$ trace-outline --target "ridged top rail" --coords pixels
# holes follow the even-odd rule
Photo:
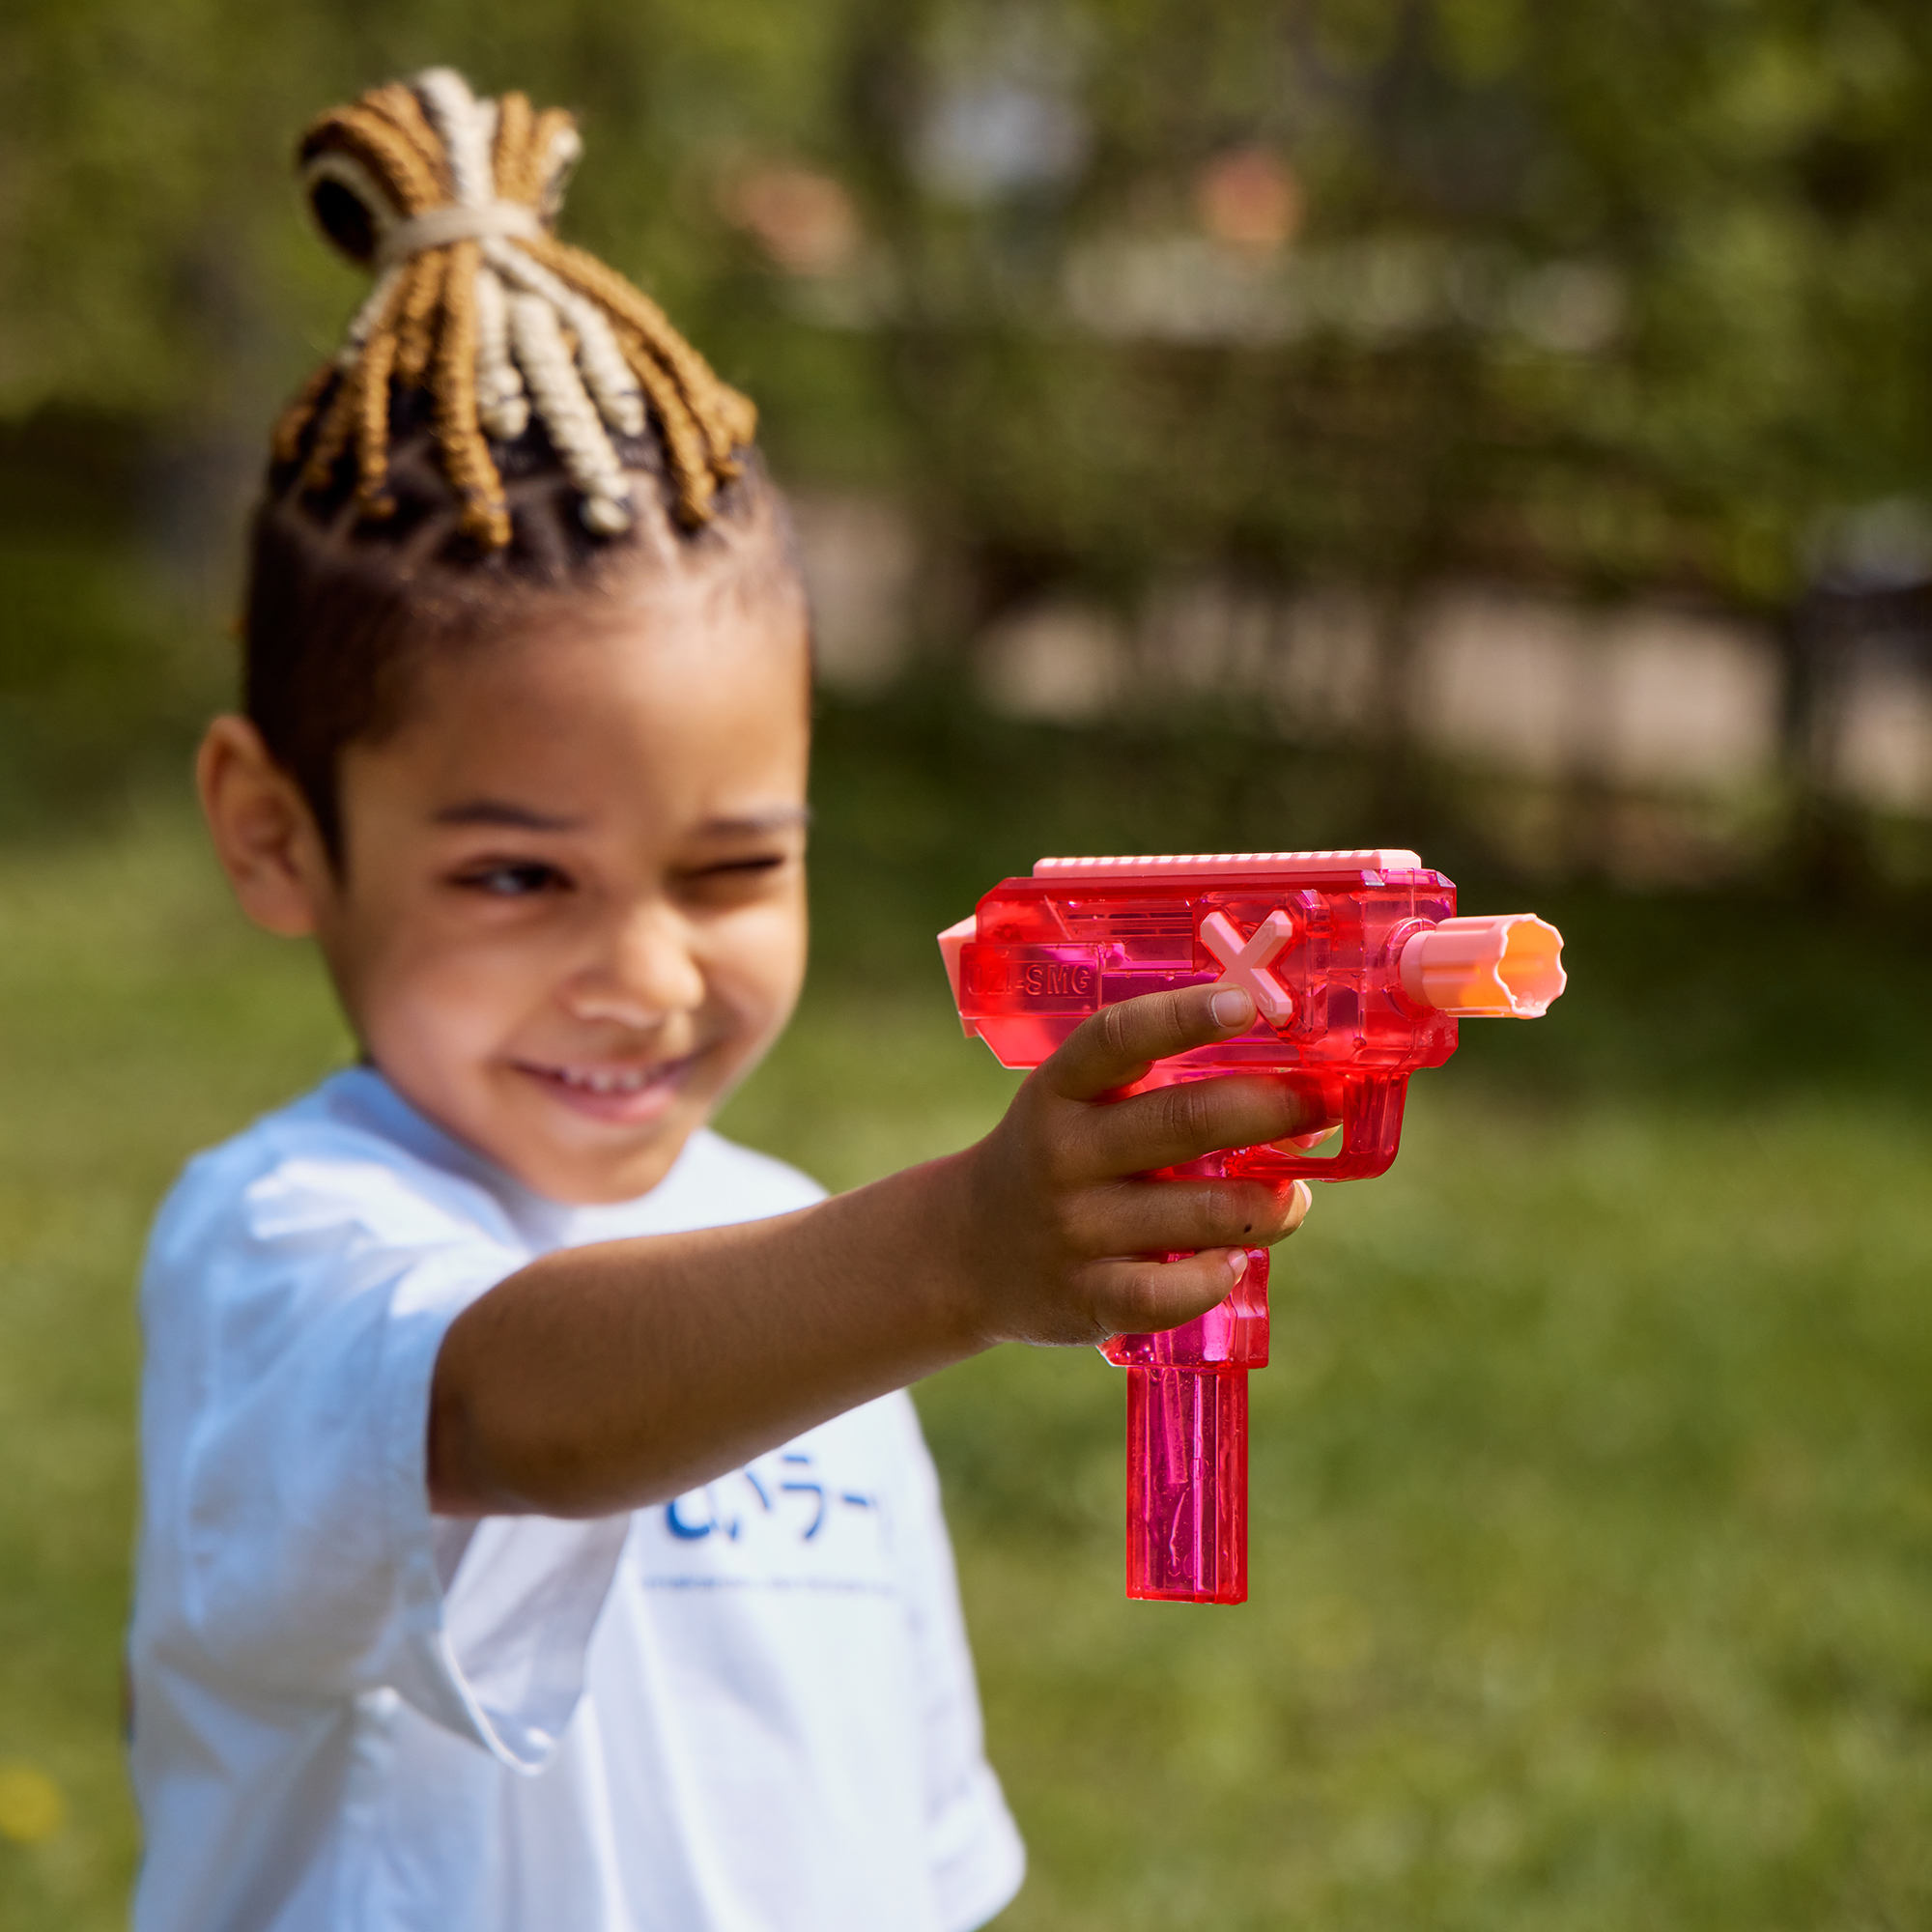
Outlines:
[[[1367,871],[1382,873],[1422,869],[1418,854],[1406,849],[1377,848],[1369,849],[1263,853],[1153,855],[1041,859],[1033,869],[1033,877],[1052,879],[1089,877],[1127,878],[1162,878],[1178,872],[1205,871],[1219,874],[1285,874],[1311,879],[1342,877]]]

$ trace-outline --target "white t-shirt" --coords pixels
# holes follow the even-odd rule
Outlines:
[[[137,1932],[954,1932],[990,1918],[1018,1889],[1024,1854],[982,1749],[980,1714],[934,1476],[909,1398],[899,1393],[853,1410],[668,1506],[595,1520],[432,1518],[424,1486],[428,1386],[442,1332],[461,1308],[537,1254],[562,1246],[749,1220],[807,1206],[823,1191],[794,1170],[702,1131],[650,1195],[622,1206],[569,1209],[533,1196],[428,1123],[372,1071],[354,1069],[190,1164],[157,1218],[144,1277],[143,1521],[129,1655],[135,1697],[131,1762],[148,1842],[134,1908]]]

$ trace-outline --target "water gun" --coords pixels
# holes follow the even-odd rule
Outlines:
[[[1407,1078],[1452,1055],[1464,1016],[1540,1017],[1565,987],[1560,933],[1531,914],[1458,918],[1454,884],[1405,849],[1040,860],[1029,876],[1004,879],[939,940],[962,1023],[1009,1068],[1035,1068],[1101,1007],[1155,991],[1209,982],[1246,990],[1258,1013],[1247,1034],[1161,1061],[1131,1092],[1214,1075],[1260,1071],[1286,1078],[1322,1127],[1342,1134],[1333,1153],[1315,1155],[1298,1142],[1239,1148],[1155,1177],[1355,1179],[1383,1174],[1397,1154]],[[1268,1361],[1267,1250],[1255,1249],[1236,1289],[1217,1308],[1171,1332],[1116,1336],[1101,1351],[1127,1372],[1127,1595],[1132,1598],[1237,1604],[1247,1598],[1247,1373]]]

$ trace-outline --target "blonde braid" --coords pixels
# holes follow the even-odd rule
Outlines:
[[[709,517],[716,485],[708,463],[704,436],[671,375],[658,362],[642,339],[628,332],[623,339],[629,361],[659,418],[676,491],[678,519],[689,527],[702,524]]]
[[[452,248],[442,306],[443,323],[432,378],[438,435],[449,478],[463,503],[462,526],[466,534],[489,548],[506,547],[512,534],[501,481],[477,420],[475,378],[476,324],[475,280],[480,259],[479,243],[468,240]]]
[[[464,79],[451,69],[428,69],[416,77],[415,90],[441,144],[456,203],[469,207],[484,207],[494,196],[491,154],[494,143],[496,117],[494,103],[475,100]]]
[[[493,163],[497,191],[504,199],[533,205],[535,195],[527,184],[531,161],[534,116],[528,98],[521,92],[512,92],[500,97]]]
[[[703,357],[676,331],[660,306],[595,257],[552,238],[525,244],[528,253],[631,327],[672,373],[693,414],[703,430],[713,463],[729,459],[734,440],[726,412],[720,405],[720,392],[724,388]]]
[[[317,430],[301,473],[301,487],[306,493],[327,489],[338,460],[347,445],[359,410],[360,361],[344,373],[320,416]]]
[[[460,501],[462,531],[486,551],[507,547],[513,528],[490,438],[515,442],[536,415],[581,498],[581,520],[595,536],[612,536],[633,525],[632,480],[613,439],[647,436],[655,420],[678,522],[695,528],[714,515],[720,485],[742,473],[738,454],[755,435],[756,412],[678,333],[657,304],[596,258],[557,241],[549,231],[582,145],[572,116],[553,108],[537,113],[522,93],[479,101],[455,71],[441,68],[379,89],[318,119],[299,145],[304,180],[319,220],[346,254],[382,271],[331,364],[316,373],[277,424],[273,445],[277,463],[300,463],[303,489],[325,488],[353,439],[359,515],[380,520],[394,509],[388,480],[392,395],[427,388],[442,468]]]
[[[507,442],[523,435],[528,423],[529,404],[521,374],[511,355],[507,298],[500,278],[486,266],[477,275],[475,288],[478,323],[477,377],[479,420],[490,435]]]
[[[751,398],[733,386],[720,383],[717,406],[722,426],[733,449],[748,448],[754,442],[759,418],[757,408]],[[742,473],[742,466],[738,464],[734,455],[731,460],[731,474]]]
[[[545,299],[575,338],[572,353],[604,414],[620,433],[636,436],[643,431],[642,408],[637,385],[622,355],[611,321],[591,302],[577,295],[529,255],[507,242],[494,241],[485,244],[486,257],[503,281]]]
[[[271,437],[271,458],[277,464],[292,464],[300,452],[301,440],[314,419],[324,394],[338,375],[336,364],[330,360],[313,371],[295,399],[289,404],[277,421]]]
[[[454,191],[448,158],[440,139],[413,90],[398,81],[378,88],[363,97],[363,103],[388,120],[406,139],[434,175],[440,195],[447,196]]]
[[[384,116],[358,104],[337,109],[315,124],[302,143],[303,156],[324,144],[340,147],[369,169],[396,198],[402,214],[415,214],[446,198],[441,179],[417,151],[412,142]]]
[[[336,463],[361,419],[367,344],[372,338],[386,332],[403,284],[400,270],[386,270],[352,322],[343,350],[328,368],[342,376],[324,412],[302,473],[303,490],[327,489]]]
[[[385,320],[364,347],[355,376],[356,395],[357,503],[362,516],[381,521],[394,514],[395,502],[387,488],[388,457],[389,380],[398,350],[397,331],[392,322]]]
[[[435,324],[441,302],[448,259],[447,251],[434,250],[417,257],[410,266],[409,277],[400,305],[394,376],[398,385],[406,389],[417,386],[429,365],[435,344]]]
[[[545,109],[537,118],[529,140],[526,182],[528,197],[548,222],[554,222],[559,212],[569,175],[582,149],[574,118],[562,109]]]

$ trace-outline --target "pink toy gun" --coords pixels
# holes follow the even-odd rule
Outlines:
[[[1454,1053],[1460,1016],[1541,1016],[1565,986],[1557,930],[1529,914],[1457,919],[1454,885],[1406,850],[1040,860],[1031,877],[1006,879],[939,939],[963,1024],[1009,1068],[1034,1068],[1100,1007],[1157,990],[1211,981],[1248,991],[1259,1016],[1247,1035],[1161,1061],[1136,1090],[1239,1070],[1283,1074],[1342,1139],[1332,1155],[1311,1156],[1291,1144],[1241,1148],[1160,1176],[1357,1179],[1381,1175],[1396,1157],[1407,1077]],[[1267,1250],[1258,1249],[1230,1297],[1206,1315],[1171,1332],[1116,1336],[1102,1352],[1128,1372],[1127,1595],[1140,1598],[1237,1604],[1247,1597],[1247,1371],[1267,1363]]]

